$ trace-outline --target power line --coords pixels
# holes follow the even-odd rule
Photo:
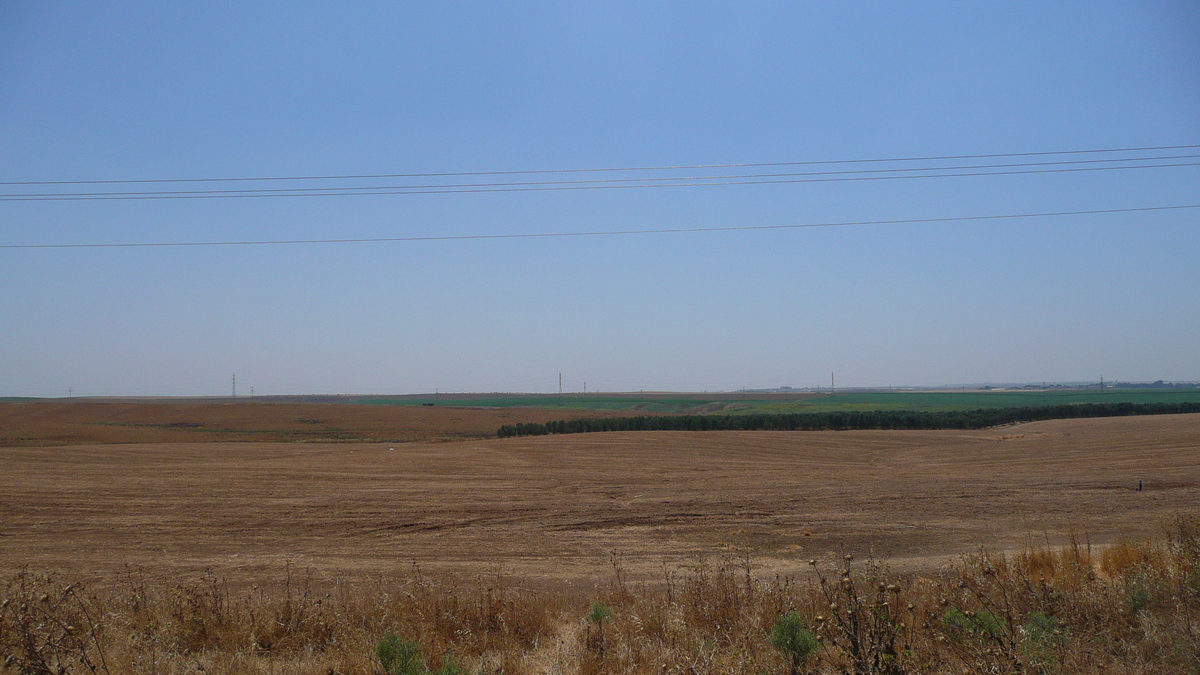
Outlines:
[[[844,181],[1000,175],[1193,166],[1200,165],[1196,162],[1050,169],[940,174],[927,173],[935,171],[973,171],[981,169],[998,169],[1126,162],[1139,162],[1200,158],[1200,154],[1168,156],[953,166],[791,173],[744,174],[698,176],[619,178],[563,181],[541,181],[412,185],[241,189],[231,190],[199,190],[116,192],[27,193],[0,194],[0,201],[74,201],[260,197],[335,196],[360,196],[376,194],[428,194],[662,187],[680,187]],[[883,173],[900,175],[876,176]]]
[[[241,192],[230,194],[195,193],[123,195],[116,193],[106,196],[91,195],[81,196],[2,196],[0,201],[91,201],[124,200],[263,198],[296,197],[351,196],[523,192],[628,189],[746,185],[769,185],[910,179],[1090,172],[1114,170],[1200,166],[1199,162],[1125,166],[1091,167],[935,174],[752,180],[625,184],[619,185],[602,184],[525,187],[521,186],[449,188],[437,185],[435,189],[377,188],[357,188],[353,191],[334,192],[270,193]]]
[[[488,171],[466,172],[413,173],[341,175],[284,176],[271,177],[155,179],[120,179],[61,181],[26,181],[0,182],[0,185],[77,185],[100,184],[236,182],[403,178],[576,173],[634,171],[688,170],[718,168],[737,168],[897,162],[931,161],[1063,155],[1191,149],[1200,148],[1200,144],[1187,145],[1149,146],[1138,147],[1009,153],[1002,153],[894,158],[825,160],[757,163],[740,163],[596,168]]]
[[[1161,206],[1109,209],[952,217],[833,222],[772,225],[592,231],[582,232],[527,233],[402,237],[240,241],[112,243],[86,244],[46,244],[0,245],[0,249],[132,248],[283,245],[411,242],[548,238],[718,232],[795,229],[801,228],[960,222],[1110,214],[1195,209],[1200,208],[1200,204],[1188,205]]]

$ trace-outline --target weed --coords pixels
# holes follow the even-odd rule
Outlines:
[[[816,635],[808,629],[804,622],[796,612],[792,611],[780,617],[772,627],[770,638],[771,645],[781,651],[789,661],[790,675],[797,675],[801,665],[819,645]]]
[[[325,581],[284,568],[277,582],[247,589],[232,588],[214,573],[177,583],[154,582],[132,569],[98,591],[66,578],[21,572],[9,579],[0,598],[0,675],[96,674],[229,675],[278,673],[362,675],[564,674],[735,675],[812,672],[849,675],[898,675],[904,673],[1031,673],[1063,675],[1200,672],[1200,595],[1193,585],[1200,567],[1200,522],[1180,516],[1160,540],[1122,542],[1096,555],[1076,538],[1060,549],[1046,545],[1010,554],[979,551],[941,572],[897,578],[873,560],[813,566],[816,573],[756,577],[745,555],[703,561],[664,571],[660,580],[632,580],[615,564],[612,583],[530,590],[499,574],[468,579],[426,576],[419,570],[357,586]]]
[[[458,663],[450,656],[446,655],[443,659],[443,663],[441,669],[437,671],[434,675],[465,675],[466,671],[460,667]]]
[[[970,611],[966,613],[956,607],[949,607],[943,619],[944,629],[948,634],[957,639],[971,638],[978,640],[1001,640],[1004,636],[1004,629],[1000,621],[990,610]]]
[[[387,675],[423,675],[426,671],[420,657],[420,647],[418,643],[402,639],[392,633],[377,643],[375,652],[380,664]]]
[[[612,610],[608,607],[598,602],[594,602],[589,611],[587,617],[589,621],[599,629],[602,627],[603,622],[612,618],[613,614]]]
[[[1021,650],[1023,659],[1041,673],[1058,673],[1061,665],[1058,655],[1066,643],[1066,636],[1057,620],[1040,612],[1032,612],[1021,628],[1022,637]]]
[[[605,622],[612,619],[613,613],[609,607],[599,602],[593,602],[587,616],[589,623],[585,644],[589,650],[593,652],[603,659],[606,649],[606,641],[604,629]]]
[[[819,634],[830,644],[838,648],[851,663],[842,671],[859,675],[900,675],[906,672],[898,647],[905,624],[901,622],[896,602],[901,591],[899,584],[883,582],[883,568],[874,560],[868,560],[864,572],[857,572],[852,565],[853,555],[846,554],[836,582],[827,579],[813,560],[813,566],[817,571],[820,592],[828,607],[828,616],[822,614],[817,616]]]
[[[102,628],[94,618],[102,614],[97,599],[82,594],[78,583],[64,583],[51,576],[37,576],[23,570],[11,580],[6,589],[6,597],[0,604],[3,609],[3,619],[0,623],[0,647],[5,667],[13,667],[24,675],[55,675],[73,670],[77,666],[91,673],[110,673],[101,638]]]

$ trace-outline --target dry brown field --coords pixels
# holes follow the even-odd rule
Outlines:
[[[21,442],[0,450],[0,573],[21,569],[70,569],[95,579],[116,578],[129,566],[166,579],[209,569],[236,582],[278,576],[282,567],[309,568],[322,577],[366,580],[412,566],[463,574],[494,572],[554,582],[606,574],[614,551],[631,574],[649,573],[700,556],[747,550],[760,571],[797,570],[805,559],[845,552],[882,556],[898,568],[928,567],[978,547],[1017,548],[1029,541],[1061,543],[1070,532],[1097,545],[1124,536],[1152,535],[1165,515],[1200,505],[1200,415],[1051,421],[980,431],[763,432],[641,432],[407,443],[283,442],[157,442],[57,445],[71,434]],[[409,414],[443,415],[419,423],[451,430],[483,429],[500,415],[528,413],[415,408]],[[130,419],[133,435],[204,433],[193,428],[142,426]],[[316,406],[345,415],[380,415],[366,406]],[[183,413],[162,410],[164,422],[196,420]],[[10,408],[0,428],[16,430]],[[332,419],[334,412],[316,412],[311,419]]]
[[[236,441],[240,442],[319,441],[335,442],[358,441],[402,442],[493,437],[501,425],[590,417],[608,417],[647,413],[516,408],[501,409],[460,406],[403,406],[314,403],[233,402],[204,399],[153,402],[79,399],[71,401],[0,402],[0,447],[92,444]]]

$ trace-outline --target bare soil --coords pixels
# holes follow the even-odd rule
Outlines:
[[[234,581],[276,576],[285,563],[330,577],[366,580],[409,566],[465,574],[496,572],[557,582],[607,573],[613,552],[635,576],[700,556],[747,549],[760,570],[794,569],[810,557],[827,558],[842,551],[886,557],[898,568],[923,568],[978,547],[1013,548],[1029,541],[1061,543],[1070,532],[1097,544],[1123,536],[1153,535],[1167,514],[1200,505],[1200,414],[1054,421],[979,431],[752,432],[641,432],[409,443],[176,442],[196,428],[127,426],[128,432],[151,443],[51,445],[90,429],[84,416],[62,424],[63,433],[35,446],[8,408],[0,419],[9,447],[0,447],[0,572],[67,568],[95,578],[116,578],[129,565],[163,578],[210,569]],[[418,409],[428,439],[448,430],[484,429],[504,413],[520,416],[528,412]],[[384,410],[361,406],[317,406],[312,419],[333,419],[332,409],[376,423]],[[194,419],[178,410],[161,414],[166,423]]]
[[[461,405],[403,406],[332,403],[291,403],[214,401],[210,399],[157,402],[83,399],[71,401],[0,402],[0,447],[90,444],[237,441],[316,441],[335,442],[358,441],[400,442],[494,437],[500,426],[522,422],[545,422],[553,420],[619,416],[639,413],[615,411],[588,411],[547,408],[484,408]]]

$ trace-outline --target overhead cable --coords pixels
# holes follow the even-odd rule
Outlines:
[[[337,188],[306,188],[231,190],[83,193],[48,193],[0,194],[0,201],[93,201],[116,200],[195,199],[347,196],[563,191],[747,185],[766,185],[860,181],[1068,173],[1157,168],[1200,166],[1200,162],[1175,162],[1152,164],[982,171],[976,169],[1058,165],[1077,162],[1051,162],[1045,163],[850,171],[846,172],[818,172],[803,174],[762,174],[696,177],[626,179],[608,179],[592,181],[564,181],[393,186],[360,186]],[[1146,161],[1181,158],[1198,158],[1200,154],[1174,157],[1159,157],[1096,161]],[[899,172],[955,171],[953,173],[901,173]],[[839,175],[839,174],[886,173],[890,175]]]
[[[804,228],[879,225],[924,224],[1075,216],[1200,209],[1200,204],[1012,214],[858,221],[738,226],[568,232],[422,236],[399,237],[311,239],[177,242],[30,244],[14,244],[0,245],[0,249],[69,249],[246,246],[414,242],[553,238],[744,231],[797,229]]]
[[[1031,152],[976,154],[891,158],[823,160],[774,162],[706,164],[627,167],[488,171],[370,174],[323,175],[230,178],[229,177],[130,179],[68,180],[18,181],[0,182],[0,185],[78,185],[101,184],[234,182],[406,178],[575,173],[637,171],[694,170],[701,169],[845,164],[932,161],[1087,154],[1192,149],[1200,148],[1200,144],[1175,145]]]

